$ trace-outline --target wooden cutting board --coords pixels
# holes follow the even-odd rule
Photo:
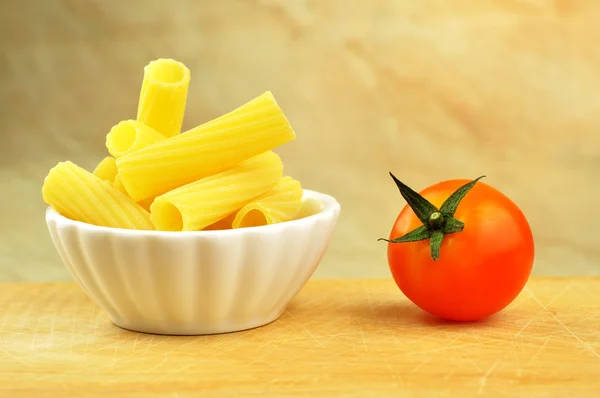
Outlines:
[[[309,282],[280,319],[262,328],[225,335],[178,337],[139,334],[120,329],[109,322],[103,312],[74,284],[0,284],[0,397],[73,397],[77,396],[144,397],[310,396],[317,397],[470,397],[600,397],[600,278],[561,278],[557,279],[533,279],[509,309],[487,321],[465,324],[442,322],[425,315],[404,298],[391,280],[318,280]]]

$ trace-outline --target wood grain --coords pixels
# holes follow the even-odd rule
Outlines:
[[[489,397],[597,397],[600,391],[600,278],[557,278],[553,279],[533,279],[513,304],[503,312],[483,322],[463,324],[441,322],[424,314],[405,299],[391,280],[317,280],[308,283],[280,319],[264,327],[232,334],[194,337],[177,337],[140,334],[119,329],[73,284],[0,284],[0,397],[94,397],[109,393],[111,397],[227,397],[231,396],[406,397],[484,396]]]
[[[375,240],[388,234],[395,216],[404,204],[387,174],[390,170],[418,189],[440,180],[487,175],[486,181],[504,191],[523,208],[533,227],[537,244],[536,275],[600,275],[599,230],[588,214],[600,202],[600,73],[600,2],[592,0],[456,0],[451,2],[399,0],[178,0],[174,3],[157,0],[106,1],[100,0],[2,0],[0,4],[0,182],[0,280],[50,281],[68,279],[44,227],[40,188],[46,172],[59,161],[69,159],[89,169],[105,155],[104,137],[114,123],[134,116],[144,64],[158,57],[177,57],[193,72],[185,124],[186,129],[222,114],[270,88],[293,123],[299,139],[280,150],[288,172],[307,187],[333,194],[343,206],[338,228],[316,277],[388,277],[384,244]]]

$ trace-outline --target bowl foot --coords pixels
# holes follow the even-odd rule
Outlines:
[[[139,322],[141,321],[130,322],[124,319],[120,320],[111,319],[112,323],[121,328],[129,331],[148,334],[185,336],[198,335],[222,334],[242,331],[262,327],[275,321],[282,315],[283,311],[272,316],[256,319],[241,323],[229,322],[225,322],[218,324],[206,325],[208,324],[159,324],[155,322]]]

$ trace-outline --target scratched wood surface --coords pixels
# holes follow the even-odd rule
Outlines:
[[[251,396],[378,397],[441,397],[448,396],[527,397],[556,396],[591,397],[600,395],[600,279],[533,279],[508,310],[484,322],[469,324],[444,323],[425,315],[405,300],[391,280],[316,280],[309,283],[279,320],[262,328],[232,334],[194,337],[152,336],[119,329],[73,284],[0,284],[0,397],[97,396],[110,392],[112,397],[186,397],[200,394],[204,397]]]

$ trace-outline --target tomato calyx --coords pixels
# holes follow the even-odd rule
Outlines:
[[[440,255],[440,248],[445,235],[461,232],[464,228],[464,223],[453,217],[461,201],[479,180],[486,176],[481,176],[460,187],[447,198],[439,209],[418,193],[400,181],[390,171],[390,175],[397,186],[401,194],[417,217],[424,224],[402,236],[390,240],[382,238],[378,239],[391,243],[402,243],[419,241],[429,239],[430,247],[430,256],[435,261],[439,259]]]

